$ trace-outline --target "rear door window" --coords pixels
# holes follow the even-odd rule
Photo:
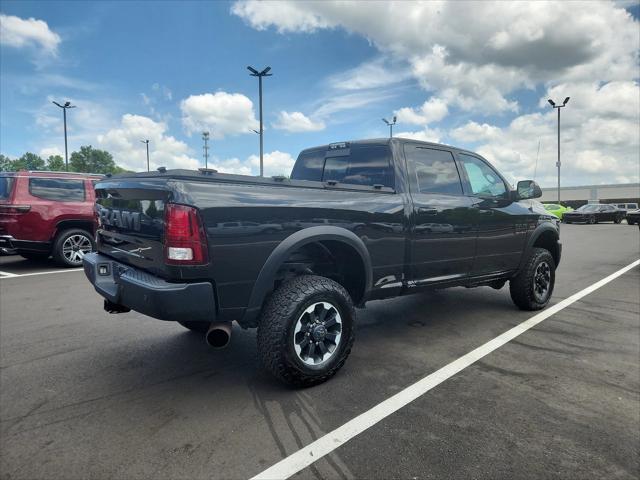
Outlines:
[[[301,153],[293,170],[291,178],[297,180],[332,181],[345,184],[370,186],[381,185],[385,187],[394,188],[394,177],[391,165],[391,153],[388,145],[351,145],[348,151],[324,150],[315,150],[305,151]]]
[[[0,200],[7,200],[11,195],[15,179],[14,177],[10,176],[0,176]]]
[[[404,149],[407,161],[409,181],[412,192],[419,193],[436,193],[454,195],[463,195],[462,186],[459,174],[452,153],[448,151],[421,147],[413,145],[405,145]]]
[[[66,202],[85,201],[85,188],[83,180],[46,178],[29,178],[29,190],[30,194],[36,197],[48,200]]]

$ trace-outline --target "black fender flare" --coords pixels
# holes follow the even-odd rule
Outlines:
[[[550,223],[541,223],[532,231],[527,240],[527,243],[525,248],[517,271],[520,272],[524,265],[534,245],[540,236],[548,232],[552,233],[558,246],[556,268],[558,265],[560,260],[561,250],[561,246],[559,240],[559,232],[557,228]]]
[[[262,268],[254,284],[247,308],[240,323],[255,327],[257,317],[267,296],[271,292],[277,271],[290,255],[303,246],[312,243],[329,240],[342,242],[354,248],[361,258],[365,272],[365,286],[363,298],[365,301],[372,288],[372,266],[369,252],[361,238],[351,231],[344,228],[333,226],[314,226],[297,231],[286,238],[272,251]]]

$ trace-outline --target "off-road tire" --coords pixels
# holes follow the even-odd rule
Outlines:
[[[53,244],[52,253],[53,258],[56,263],[61,266],[70,268],[82,266],[82,262],[72,262],[64,255],[63,248],[65,242],[71,237],[80,235],[85,237],[89,240],[91,247],[91,251],[95,251],[95,242],[92,234],[86,230],[80,229],[70,229],[61,231],[57,236]]]
[[[350,353],[354,341],[355,327],[355,310],[349,294],[340,284],[328,278],[311,275],[303,275],[285,282],[274,292],[263,310],[259,321],[257,337],[258,356],[264,368],[281,381],[296,387],[307,387],[322,383],[334,375],[343,365]],[[323,364],[316,366],[307,365],[300,360],[294,349],[294,331],[296,323],[307,307],[322,301],[331,303],[340,314],[342,325],[341,339],[334,354]]]
[[[533,311],[540,310],[546,307],[553,293],[555,281],[555,271],[556,267],[555,262],[551,254],[548,250],[541,248],[533,248],[521,272],[515,277],[510,280],[510,294],[512,299],[516,306],[522,310]],[[534,293],[534,277],[538,265],[545,261],[550,267],[550,285],[548,293],[545,300],[541,302],[536,299]]]
[[[44,261],[48,259],[50,255],[48,252],[40,252],[22,251],[18,251],[17,253],[24,258],[28,260],[37,261]]]
[[[208,331],[210,324],[209,322],[189,321],[180,321],[179,324],[185,328],[194,332],[204,334]]]

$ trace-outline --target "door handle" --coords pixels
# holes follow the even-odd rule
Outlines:
[[[418,207],[417,210],[418,213],[423,214],[432,215],[436,215],[438,212],[437,208],[431,207]]]

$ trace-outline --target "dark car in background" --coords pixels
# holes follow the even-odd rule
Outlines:
[[[612,222],[619,224],[624,217],[624,212],[620,211],[615,205],[605,204],[588,204],[582,206],[574,211],[564,213],[563,220],[566,223],[585,223],[592,224],[604,222]]]
[[[628,211],[626,214],[626,219],[628,224],[631,225],[637,224],[640,229],[640,209],[634,209],[636,210]]]
[[[79,173],[32,171],[0,172],[0,248],[16,253],[27,259],[42,260],[52,256],[59,265],[67,267],[77,267],[82,265],[82,258],[84,254],[94,250],[94,235],[96,224],[94,209],[95,196],[94,183],[103,177],[99,175]]]

